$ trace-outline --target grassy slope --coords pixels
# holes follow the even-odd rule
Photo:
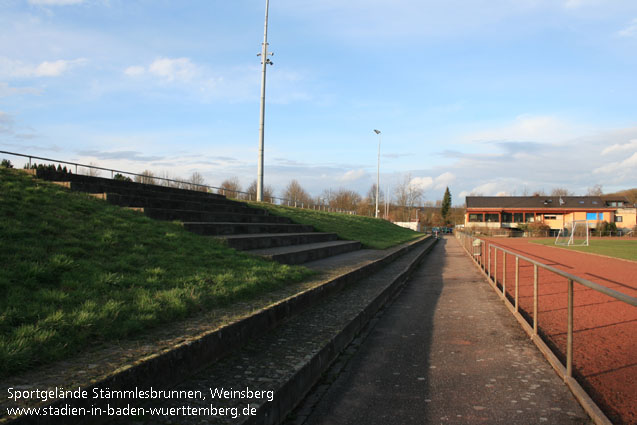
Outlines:
[[[347,240],[359,240],[365,248],[383,249],[421,237],[423,234],[393,224],[384,220],[368,217],[303,209],[252,202],[252,206],[266,209],[276,215],[285,216],[297,223],[311,225],[318,231],[338,233],[339,238]]]
[[[186,317],[200,310],[243,300],[302,279],[312,273],[308,269],[265,261],[231,249],[212,239],[191,234],[175,223],[153,221],[136,212],[125,210],[94,199],[84,194],[72,193],[51,184],[39,181],[17,171],[0,168],[0,299],[0,377],[72,354],[86,344],[129,336],[133,333],[172,320]]]
[[[626,259],[634,261],[637,261],[637,240],[597,239],[590,239],[589,246],[558,246],[561,248],[565,248],[582,252],[586,252],[604,255],[611,257]],[[534,243],[550,246],[555,246],[555,238],[543,239],[533,240]]]

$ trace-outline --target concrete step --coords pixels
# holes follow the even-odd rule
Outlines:
[[[142,211],[148,217],[159,220],[166,220],[170,221],[177,220],[185,222],[226,222],[249,223],[281,223],[288,224],[292,223],[290,219],[283,217],[253,213],[252,211],[236,212],[200,211],[192,210],[183,210],[152,208],[143,208]]]
[[[232,201],[221,195],[210,193],[179,189],[179,192],[175,191],[168,191],[156,190],[162,187],[151,185],[144,185],[138,184],[132,187],[126,184],[120,184],[125,182],[110,181],[106,182],[98,182],[70,181],[68,186],[71,190],[76,191],[94,193],[116,193],[121,195],[139,197],[154,197],[173,200],[195,202],[220,202],[237,203],[236,201]]]
[[[209,236],[220,235],[254,234],[261,233],[304,233],[313,231],[313,226],[294,224],[268,223],[256,223],[210,222],[186,222],[182,224],[187,230],[197,234]]]
[[[68,181],[78,185],[95,185],[105,188],[127,189],[136,190],[149,190],[157,192],[179,194],[181,195],[188,194],[195,196],[202,196],[210,198],[226,199],[223,195],[179,188],[140,183],[115,180],[109,178],[97,177],[75,174],[50,173],[42,177],[47,180],[60,181]],[[99,189],[97,190],[89,190],[93,192],[108,192],[112,190]]]
[[[125,207],[166,209],[217,212],[227,212],[244,214],[263,215],[268,215],[266,210],[251,208],[241,203],[230,201],[222,201],[196,202],[180,201],[161,198],[128,196],[115,193],[107,193],[105,199],[112,204]]]
[[[222,236],[230,247],[241,250],[246,250],[288,246],[293,245],[315,243],[333,241],[337,240],[337,235],[334,233],[311,232],[307,233],[275,233],[253,234],[239,234]]]
[[[338,240],[334,241],[296,245],[290,246],[251,250],[246,252],[286,264],[300,264],[320,259],[358,250],[362,247],[360,241],[342,241]]]

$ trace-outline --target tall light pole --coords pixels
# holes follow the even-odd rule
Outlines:
[[[273,65],[272,61],[269,59],[268,55],[273,55],[273,53],[268,53],[267,33],[268,23],[268,18],[269,0],[266,0],[264,34],[264,40],[262,46],[262,51],[256,56],[261,56],[262,62],[262,81],[261,90],[260,113],[259,140],[259,154],[258,167],[257,190],[257,201],[261,202],[263,199],[264,149],[264,129],[265,107],[266,68],[266,65]]]
[[[374,129],[373,131],[379,136],[378,147],[378,152],[377,173],[376,195],[375,212],[375,218],[378,218],[379,198],[379,179],[380,159],[380,155],[381,135],[381,131]]]

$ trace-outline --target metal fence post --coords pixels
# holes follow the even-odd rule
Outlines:
[[[490,268],[491,264],[491,248],[489,244],[487,242],[486,248],[488,252],[487,253],[488,260],[487,265],[487,275],[490,280],[491,278],[491,272]]]
[[[573,350],[573,280],[568,278],[568,309],[567,313],[568,317],[567,322],[567,352],[566,377],[572,377]]]
[[[497,287],[497,264],[498,256],[497,251],[498,253],[498,248],[496,247],[494,247],[494,276],[493,281],[495,286]]]
[[[502,293],[506,300],[506,252],[503,251],[503,276]]]
[[[533,317],[533,334],[537,336],[538,330],[538,269],[537,264],[534,264],[534,294]]]
[[[515,268],[515,311],[518,312],[519,310],[519,297],[518,293],[519,289],[519,257],[516,256],[515,263],[516,263]]]

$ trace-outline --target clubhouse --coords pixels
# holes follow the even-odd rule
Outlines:
[[[465,227],[479,227],[516,229],[520,224],[541,221],[554,230],[565,228],[574,220],[588,220],[590,226],[596,226],[597,222],[615,223],[618,229],[629,231],[637,225],[637,210],[624,196],[603,196],[466,196],[466,207]]]

